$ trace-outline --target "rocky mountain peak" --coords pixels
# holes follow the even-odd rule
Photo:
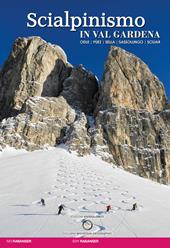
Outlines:
[[[46,96],[51,96],[51,93],[56,96],[59,95],[60,83],[59,79],[54,80],[53,75],[55,70],[56,75],[61,70],[60,67],[67,67],[67,58],[63,50],[58,46],[54,46],[46,42],[39,37],[31,37],[29,38],[18,38],[13,45],[13,49],[6,62],[1,72],[0,77],[0,110],[2,116],[8,116],[12,112],[20,110],[24,101],[30,97],[45,95]],[[65,77],[67,77],[69,73],[65,69],[64,73],[66,74]]]
[[[99,109],[106,109],[112,107],[112,105],[116,105],[133,109],[138,110],[146,110],[150,112],[161,111],[164,109],[167,102],[167,99],[163,85],[159,80],[150,70],[146,64],[140,59],[134,55],[118,47],[111,46],[105,66],[101,89],[100,99],[99,104]]]
[[[52,97],[56,97],[60,95],[62,91],[64,96],[68,96],[68,101],[71,102],[70,98],[72,98],[75,94],[81,99],[76,99],[78,107],[85,109],[85,105],[80,102],[84,100],[90,105],[93,105],[92,99],[98,88],[97,82],[94,75],[90,74],[85,70],[80,69],[80,66],[74,69],[67,61],[67,56],[61,47],[46,42],[39,37],[30,37],[28,38],[18,38],[13,45],[13,49],[2,70],[0,76],[0,106],[1,118],[9,116],[9,114],[17,112],[20,110],[24,102],[30,97],[39,96]],[[68,84],[70,84],[72,89],[72,96],[69,96],[66,93],[68,89]],[[89,96],[89,89],[86,88],[90,85],[92,91]],[[92,106],[88,106],[86,110],[91,112]],[[87,78],[88,85],[87,86],[85,82]],[[80,93],[76,92],[78,91],[83,91]]]

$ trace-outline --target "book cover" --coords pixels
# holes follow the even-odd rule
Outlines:
[[[168,1],[110,1],[88,1],[66,0],[32,1],[24,2],[19,0],[13,1],[1,1],[0,18],[0,194],[0,247],[52,247],[65,245],[69,247],[105,247],[130,245],[135,246],[168,245],[170,234],[170,186],[170,91],[169,80],[170,76],[169,63],[170,46],[169,17],[170,5]]]

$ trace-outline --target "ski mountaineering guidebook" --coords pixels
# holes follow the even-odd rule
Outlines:
[[[97,0],[69,0],[40,0],[20,1],[0,0],[0,172],[0,248],[75,247],[135,247],[168,246],[170,242],[170,86],[170,0],[159,1],[149,0],[138,1],[132,0]]]

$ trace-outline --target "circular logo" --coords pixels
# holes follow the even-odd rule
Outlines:
[[[83,220],[82,225],[85,230],[91,230],[93,226],[93,225],[92,221],[88,220]]]

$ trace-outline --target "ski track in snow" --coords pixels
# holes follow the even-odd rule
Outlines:
[[[170,187],[160,185],[135,176],[116,168],[112,168],[112,166],[91,155],[84,158],[77,157],[75,154],[69,154],[64,148],[57,148],[49,151],[41,151],[30,153],[16,154],[12,157],[0,157],[4,163],[2,168],[0,164],[1,173],[2,189],[0,189],[0,213],[1,221],[0,236],[29,236],[33,237],[48,236],[63,236],[88,237],[99,236],[104,237],[109,236],[111,237],[120,236],[134,237],[154,235],[165,235],[170,233],[170,227],[163,228],[164,221],[160,219],[159,221],[160,228],[154,229],[151,225],[155,222],[154,215],[159,213],[159,206],[152,215],[152,208],[157,200],[154,197],[160,188],[163,193],[164,197],[160,204],[160,209],[163,208],[170,212],[170,206],[167,207],[166,197],[170,192]],[[93,223],[93,228],[89,231],[84,230],[82,226],[83,219],[90,219]],[[64,204],[65,208],[59,217],[57,214],[59,204]],[[131,211],[132,206],[136,201],[138,205],[138,211]],[[41,206],[40,201],[43,197],[47,205],[45,207]],[[107,214],[106,209],[106,205],[111,205],[112,209]],[[149,186],[153,195],[145,191]],[[139,226],[140,220],[143,227]],[[8,174],[8,179],[4,179]]]

